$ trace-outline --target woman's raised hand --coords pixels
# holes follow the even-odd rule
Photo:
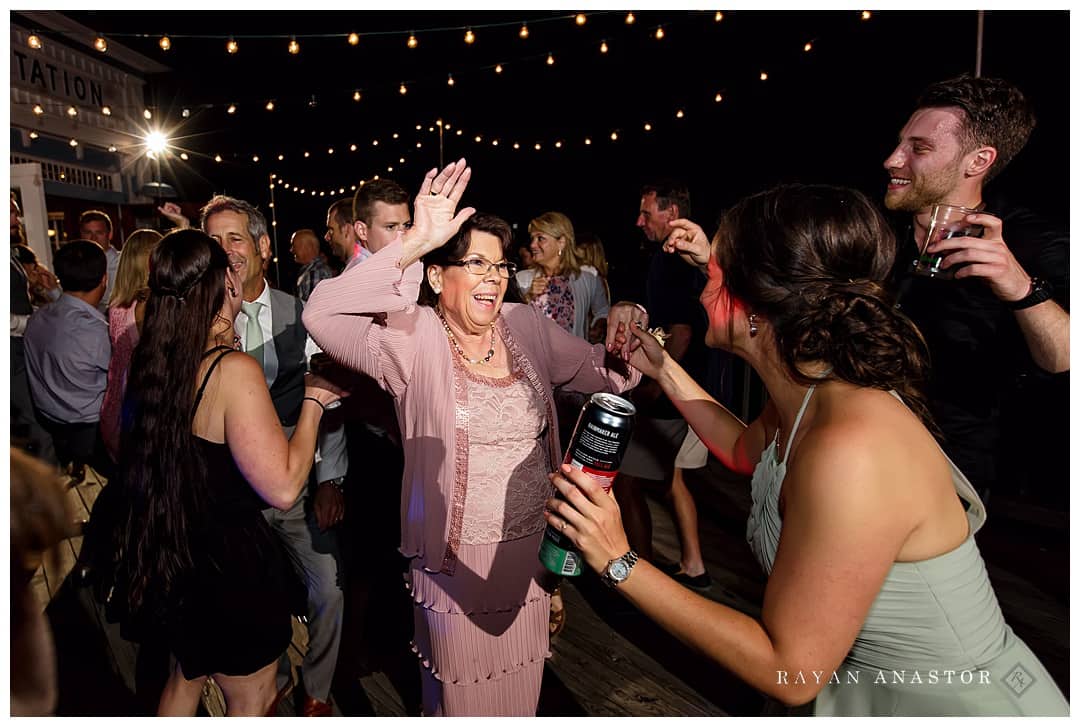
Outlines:
[[[405,252],[398,266],[404,268],[427,253],[443,245],[455,235],[466,220],[475,213],[475,208],[467,207],[455,212],[471,176],[471,170],[463,158],[448,165],[440,173],[434,168],[426,174],[414,203],[413,214],[413,226],[404,236]]]
[[[686,262],[703,270],[707,269],[709,259],[711,251],[711,243],[700,226],[687,219],[680,218],[670,222],[672,231],[664,243],[663,250],[669,253],[678,253]]]

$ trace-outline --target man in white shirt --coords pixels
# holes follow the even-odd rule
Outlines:
[[[92,241],[98,244],[106,254],[106,266],[108,278],[106,290],[98,307],[102,312],[106,312],[113,288],[119,263],[120,253],[123,246],[123,239],[119,240],[118,245],[114,238],[114,229],[110,217],[104,212],[100,210],[86,210],[79,217],[80,238]]]

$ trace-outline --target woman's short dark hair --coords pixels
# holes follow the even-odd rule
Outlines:
[[[884,286],[896,256],[896,238],[878,209],[859,191],[826,185],[785,185],[745,198],[724,214],[716,238],[716,256],[729,295],[770,322],[779,354],[793,380],[809,385],[821,380],[804,372],[803,365],[820,360],[832,367],[825,380],[838,379],[862,386],[896,391],[932,431],[936,431],[921,392],[928,373],[928,352],[924,339],[911,321],[898,311]]]
[[[476,231],[492,234],[500,240],[502,254],[506,260],[512,260],[513,234],[510,225],[503,219],[495,215],[477,212],[462,225],[457,234],[442,246],[430,252],[423,257],[424,273],[418,299],[418,304],[434,307],[438,301],[438,296],[431,287],[427,277],[427,269],[433,265],[445,266],[447,263],[460,260],[467,254],[471,240],[471,232]],[[515,277],[511,275],[503,302],[521,302],[522,298]]]

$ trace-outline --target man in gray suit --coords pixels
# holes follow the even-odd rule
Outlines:
[[[264,514],[303,567],[308,589],[308,648],[301,670],[306,696],[301,713],[305,716],[331,716],[330,689],[340,643],[343,606],[342,575],[335,527],[344,516],[343,484],[348,466],[343,427],[340,417],[324,417],[315,464],[318,487],[313,495],[306,488],[289,510],[264,509]],[[217,195],[202,209],[201,228],[222,245],[243,281],[242,312],[236,317],[235,328],[244,350],[262,363],[274,405],[286,434],[290,436],[302,404],[305,376],[311,354],[319,352],[301,323],[302,304],[297,298],[270,287],[263,276],[263,263],[270,258],[270,241],[264,216],[248,202]],[[292,686],[289,676],[279,675],[279,687],[284,691]]]

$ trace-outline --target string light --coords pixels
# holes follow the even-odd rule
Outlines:
[[[495,73],[500,74],[503,72],[503,66],[500,64],[496,64],[496,65],[494,69]]]
[[[220,154],[216,154],[214,158],[214,162],[218,163],[222,162],[222,158]]]
[[[359,102],[361,100],[362,96],[361,92],[359,90],[355,90],[352,97],[355,102]]]
[[[635,15],[630,11],[625,18],[625,24],[630,25],[634,24],[635,20]]]
[[[498,147],[499,143],[498,139],[493,139],[492,142],[492,146]]]
[[[43,45],[41,40],[39,36],[35,34],[30,34],[27,39],[27,43],[30,48],[36,50],[40,50]]]
[[[448,74],[448,78],[447,83],[448,86],[453,87],[455,84],[452,74]]]
[[[766,81],[768,78],[768,73],[764,71],[762,71],[759,77],[761,81]]]
[[[306,151],[303,154],[304,158],[310,158],[310,152]]]
[[[300,46],[297,40],[294,37],[290,39],[288,46],[288,53],[295,55],[300,52]]]
[[[534,149],[538,151],[542,150],[540,149],[542,148],[540,143],[536,143],[534,146]]]
[[[683,110],[679,109],[675,114],[676,118],[680,119],[684,118],[685,114]]]
[[[189,155],[185,152],[182,152],[180,155],[181,160],[187,161],[189,159]]]
[[[549,52],[546,62],[548,66],[554,65],[555,61],[553,55]]]
[[[278,158],[278,161],[282,161],[284,160],[284,156],[283,154],[279,154],[277,158]]]
[[[813,46],[811,42],[807,42],[804,46],[803,48],[804,52],[808,52],[812,50]]]
[[[586,22],[587,19],[585,14],[580,13],[575,16],[575,23],[579,26],[583,26]]]
[[[587,145],[591,145],[592,143],[591,139],[588,137],[586,137],[584,141],[584,144]]]
[[[231,103],[227,109],[227,113],[230,114],[235,114],[237,109],[236,105]]]
[[[227,40],[226,49],[229,54],[235,54],[238,52],[239,48],[237,41],[231,37]]]
[[[399,94],[404,95],[407,93],[407,89],[406,85],[403,81],[399,88]]]
[[[414,34],[410,34],[407,43],[407,48],[414,49],[418,46],[418,42]]]
[[[117,148],[115,145],[111,145],[107,148],[109,152],[113,153],[117,152]]]
[[[647,132],[651,131],[652,127],[651,123],[645,123],[643,129]]]
[[[334,150],[331,146],[327,151],[328,155],[332,155],[334,154]]]
[[[66,112],[68,116],[73,118],[78,116],[78,110],[73,106],[69,106]]]
[[[354,142],[354,144],[351,144],[349,148],[351,152],[355,152],[357,150],[357,146]]]
[[[252,160],[254,163],[258,163],[259,161],[259,157],[258,155],[254,155],[252,158]]]
[[[359,35],[355,32],[351,32],[348,37],[348,41],[349,45],[356,46],[359,42]]]
[[[482,137],[480,135],[476,135],[474,138],[474,142],[479,143],[482,141]]]
[[[152,113],[150,109],[144,109],[143,114],[144,119],[149,120],[153,119],[152,118]]]
[[[29,137],[32,141],[40,137],[36,131],[31,131]],[[115,149],[110,149],[113,150]]]
[[[394,132],[392,136],[393,139],[398,139],[399,137],[399,133],[395,132]]]
[[[93,45],[96,50],[103,53],[107,51],[108,45],[106,39],[102,36],[97,36],[94,41]]]
[[[106,105],[101,108],[101,113],[106,116],[111,116],[112,112],[111,113],[111,108],[107,105]]]
[[[656,39],[659,40],[663,39],[665,34],[662,26],[658,26],[654,34]]]
[[[612,132],[610,136],[610,137],[612,141],[616,141],[618,140],[618,136],[617,132]]]
[[[79,142],[75,139],[74,138],[70,139],[69,144],[73,148],[78,146]]]
[[[162,51],[166,51],[170,50],[171,46],[171,39],[167,35],[163,35],[159,41],[159,46]]]
[[[600,46],[600,51],[603,55],[607,53],[609,49],[605,39]]]
[[[465,32],[464,40],[466,44],[473,44],[475,40],[475,35],[471,28]]]
[[[717,11],[714,16],[714,21],[716,22],[720,22],[723,20],[724,16],[723,12],[719,11]]]
[[[184,108],[181,114],[183,118],[189,118],[191,114],[191,113],[190,109],[186,108]]]
[[[720,103],[723,99],[723,97],[721,93],[717,93],[715,96],[714,100],[716,103]]]
[[[268,111],[273,111],[275,107],[273,100],[269,100],[265,105],[265,109]]]
[[[560,141],[556,141],[554,145],[556,149],[557,148],[561,148],[562,146],[562,142]]]
[[[40,115],[44,114],[44,108],[39,104],[35,104],[32,109],[32,112],[36,115]]]
[[[374,139],[372,142],[373,147],[374,146],[378,146],[379,144],[379,143],[378,139]]]
[[[516,142],[512,145],[515,150],[519,150],[520,148],[520,143]]]
[[[525,39],[529,37],[529,31],[526,24],[523,23],[519,31],[519,38]]]
[[[872,17],[872,13],[869,11],[865,10],[861,12],[861,19],[865,21],[868,20]]]

